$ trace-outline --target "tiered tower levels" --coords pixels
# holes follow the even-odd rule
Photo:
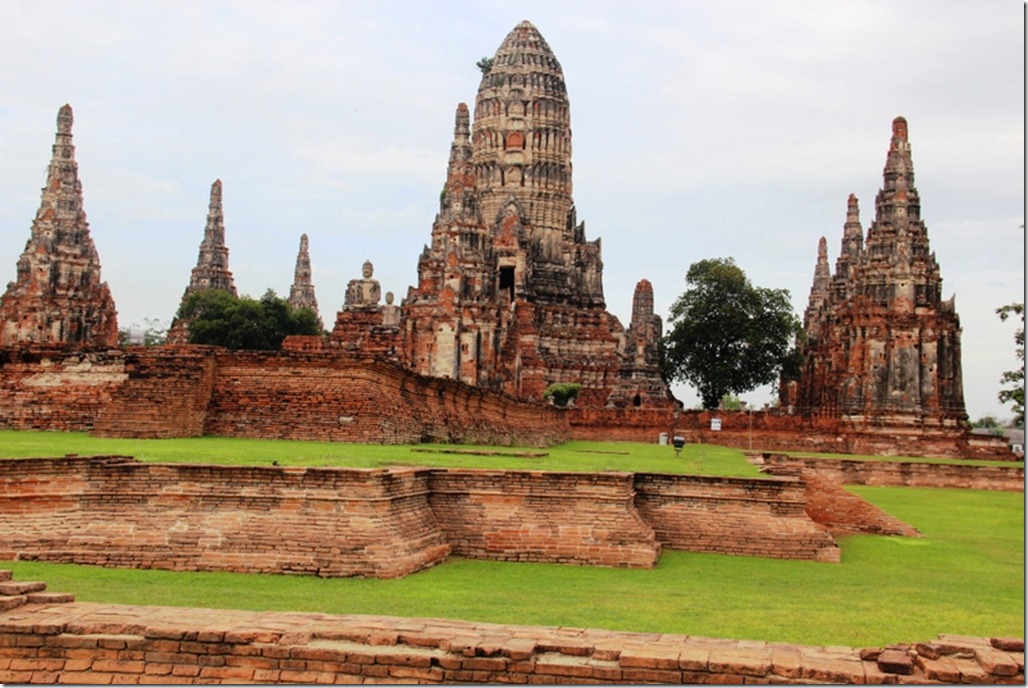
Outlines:
[[[960,346],[961,327],[953,299],[942,301],[940,270],[934,254],[930,251],[926,225],[921,219],[919,195],[916,188],[906,119],[899,117],[893,121],[890,146],[883,175],[885,181],[875,200],[875,219],[862,242],[857,199],[850,195],[840,255],[830,282],[827,277],[827,256],[820,254],[805,318],[804,365],[793,402],[802,410],[878,423],[959,426],[966,420],[962,386]]]
[[[101,281],[100,264],[83,207],[83,196],[72,138],[73,113],[70,105],[64,105],[58,113],[56,137],[38,212],[32,224],[30,237],[17,263],[17,276],[0,299],[0,347],[27,343],[44,344],[70,344],[100,347],[116,346],[118,341],[116,310],[108,285]]]

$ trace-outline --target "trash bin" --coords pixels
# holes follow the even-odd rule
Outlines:
[[[660,433],[658,442],[660,446],[666,446],[668,443],[668,433]]]

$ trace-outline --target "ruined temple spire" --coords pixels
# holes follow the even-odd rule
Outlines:
[[[204,235],[199,248],[197,263],[191,272],[190,281],[183,294],[182,303],[193,293],[207,289],[219,289],[227,292],[234,296],[238,296],[232,274],[228,267],[228,248],[225,241],[225,228],[222,201],[222,181],[218,179],[212,183]],[[188,324],[176,318],[172,323],[168,333],[168,343],[185,343],[188,339]]]
[[[294,279],[290,291],[288,302],[293,309],[306,308],[311,309],[321,323],[312,277],[307,234],[301,234],[299,248],[294,271]]]
[[[850,195],[842,246],[831,288],[822,298],[822,248],[810,302],[821,299],[821,306],[815,311],[808,307],[803,323],[808,335],[802,348],[805,361],[795,404],[812,411],[841,413],[855,419],[887,419],[893,423],[909,423],[924,427],[965,422],[966,418],[962,388],[960,350],[961,327],[951,300],[942,302],[940,269],[928,245],[927,227],[921,219],[906,120],[898,116],[892,123],[892,133],[881,186],[875,201],[875,217],[862,244],[857,198]]]
[[[476,187],[475,170],[472,160],[473,153],[470,136],[470,119],[468,107],[464,102],[456,106],[454,134],[447,170],[446,184],[440,200],[440,212],[454,219],[461,218],[469,222],[480,222],[479,206],[476,200]]]
[[[505,37],[488,68],[484,70],[475,103],[473,140],[478,186],[482,194],[482,215],[487,224],[495,222],[512,196],[518,199],[527,214],[530,225],[541,230],[561,232],[569,238],[572,231],[567,225],[572,206],[571,132],[568,99],[562,68],[546,41],[532,22],[522,21]]]
[[[804,328],[807,329],[809,324],[816,318],[820,309],[829,296],[831,281],[827,251],[827,240],[823,235],[819,240],[816,266],[813,281],[808,300],[808,305],[804,313]]]
[[[185,296],[202,289],[221,289],[237,296],[233,276],[228,267],[228,248],[225,241],[225,229],[222,199],[222,183],[220,179],[214,181],[211,188],[209,206],[204,234],[199,250],[197,265],[192,270],[190,283],[187,288]]]
[[[17,264],[17,280],[9,284],[0,302],[0,346],[22,343],[74,344],[89,346],[116,346],[118,337],[115,305],[107,284],[101,281],[99,260],[83,207],[83,196],[72,138],[73,113],[69,104],[60,108],[57,118],[57,130],[45,186],[42,191],[40,207],[32,224],[31,235]]]

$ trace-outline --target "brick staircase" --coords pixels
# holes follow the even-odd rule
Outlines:
[[[53,604],[75,602],[74,594],[64,593],[46,592],[47,584],[43,582],[14,582],[11,570],[0,570],[0,612],[8,611],[26,604]]]

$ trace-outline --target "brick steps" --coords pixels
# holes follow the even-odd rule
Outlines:
[[[17,582],[13,580],[13,572],[9,570],[0,570],[0,613],[28,604],[54,604],[74,602],[74,595],[69,593],[63,593],[45,592],[48,585],[44,582]]]

